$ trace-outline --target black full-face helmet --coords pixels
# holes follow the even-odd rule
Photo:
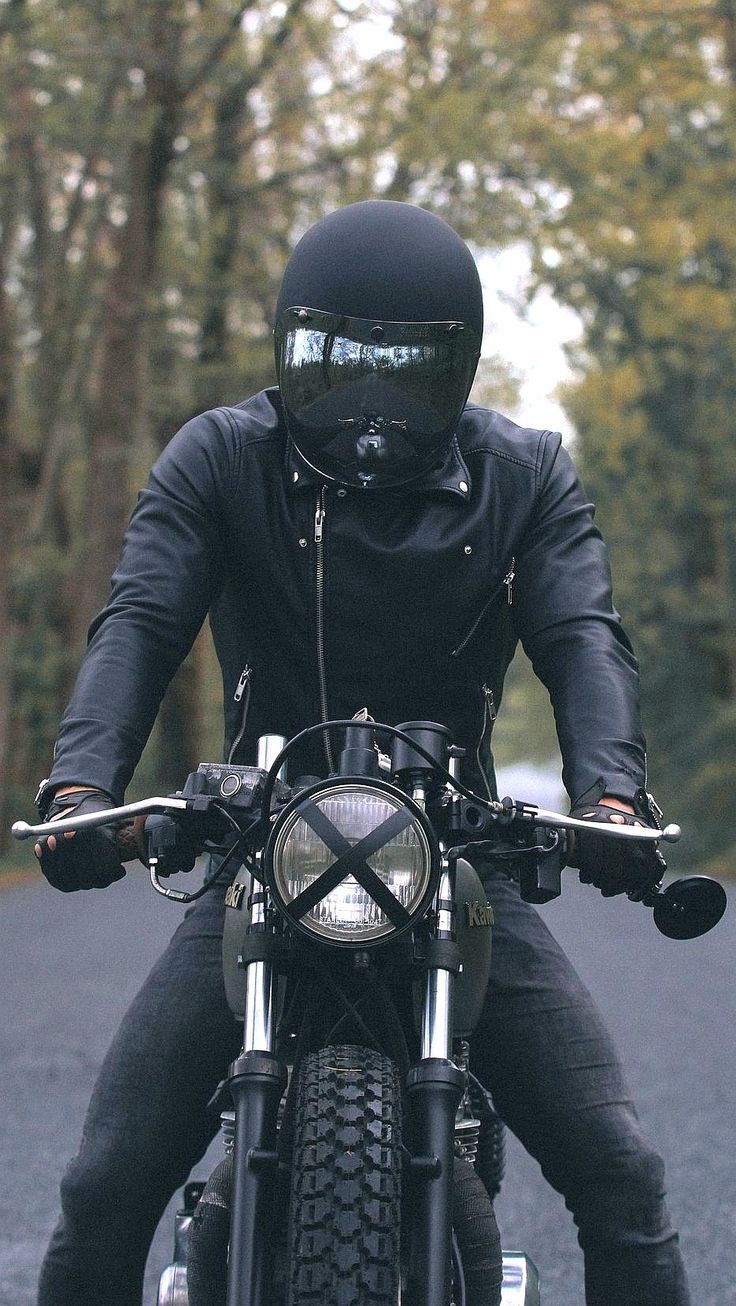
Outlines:
[[[445,459],[476,372],[482,336],[482,293],[478,272],[468,247],[444,221],[417,206],[387,201],[368,201],[345,207],[313,225],[299,242],[285,270],[277,302],[275,333],[277,374],[290,437],[303,460],[328,481],[370,490],[409,483]]]

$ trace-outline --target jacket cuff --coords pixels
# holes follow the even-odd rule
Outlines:
[[[82,786],[86,789],[105,794],[115,806],[115,800],[111,794],[100,786],[77,779],[57,780],[44,779],[40,784],[34,800],[41,819],[46,820],[48,812],[58,790],[69,785]]]
[[[600,776],[591,787],[572,801],[571,810],[576,809],[582,805],[597,805],[603,796],[614,797],[633,806],[639,815],[650,816],[649,796],[643,785],[630,776],[620,773]]]

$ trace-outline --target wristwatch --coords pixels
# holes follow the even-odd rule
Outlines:
[[[47,777],[40,782],[34,801],[42,820],[45,820],[56,790],[57,785],[51,785]]]

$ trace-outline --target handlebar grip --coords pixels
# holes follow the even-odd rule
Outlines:
[[[121,862],[125,862],[137,860],[143,860],[142,847],[138,840],[138,825],[134,822],[117,830],[115,840]]]
[[[121,862],[136,860],[142,860],[141,855],[142,850],[137,837],[138,827],[134,821],[126,826],[120,827],[116,833],[116,844],[120,857]],[[23,840],[33,837],[40,838],[52,834],[61,835],[65,831],[54,828],[60,823],[45,823],[40,826],[33,826],[26,822],[18,821],[12,825],[12,834],[16,839]],[[93,824],[98,826],[106,822],[98,821]]]

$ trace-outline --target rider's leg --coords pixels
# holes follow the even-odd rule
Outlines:
[[[205,1151],[219,1123],[205,1107],[239,1047],[242,1031],[227,1009],[222,978],[221,949],[224,887],[215,886],[187,915],[125,1017],[101,1069],[86,1118],[79,1154],[71,1163],[61,1184],[62,1216],[52,1238],[41,1273],[38,1306],[140,1306],[144,1268],[150,1242],[167,1203]]]
[[[664,1199],[663,1162],[642,1134],[613,1043],[586,988],[534,909],[520,899],[517,887],[502,879],[490,879],[486,885],[496,918],[492,978],[484,1015],[472,1043],[475,1074],[490,1087],[499,1113],[541,1166],[546,1178],[563,1196],[575,1220],[585,1260],[586,1303],[590,1306],[686,1306],[690,1299],[676,1234],[671,1227]]]

